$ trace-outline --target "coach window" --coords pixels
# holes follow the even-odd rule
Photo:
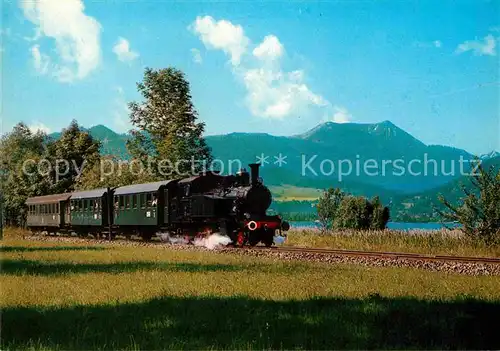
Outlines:
[[[137,196],[138,195],[134,194],[130,196],[132,196],[132,207],[133,209],[137,209]]]
[[[152,196],[152,206],[155,206],[153,207],[157,206],[157,200],[156,193],[153,193]]]
[[[146,194],[142,193],[141,192],[139,200],[141,208],[144,209],[145,207],[145,195]]]
[[[130,209],[131,201],[130,196],[131,195],[125,197],[125,203],[126,209]]]
[[[119,205],[120,209],[124,209],[124,198],[121,194],[119,197]]]
[[[147,193],[146,196],[146,207],[148,207],[148,208],[152,206],[152,195],[151,193]]]
[[[55,206],[55,210],[56,212],[54,213],[59,214],[59,204],[58,202]]]

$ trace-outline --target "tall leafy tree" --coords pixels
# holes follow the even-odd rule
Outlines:
[[[319,220],[321,224],[323,232],[332,228],[333,223],[336,218],[339,207],[345,195],[339,188],[330,188],[324,191],[320,198],[316,207]]]
[[[49,184],[43,174],[44,169],[38,167],[40,161],[44,156],[46,152],[46,143],[47,137],[45,133],[40,132],[33,133],[24,123],[20,123],[15,126],[11,132],[4,135],[0,140],[0,186],[4,208],[5,220],[7,224],[22,224],[25,217],[25,201],[27,197],[46,194],[49,188]]]
[[[478,170],[471,174],[470,181],[472,185],[472,190],[462,184],[462,189],[464,196],[460,204],[455,204],[440,195],[439,200],[445,206],[445,210],[436,209],[444,221],[453,221],[461,224],[461,230],[469,237],[476,240],[482,241],[488,244],[500,243],[500,169],[494,165],[490,166],[487,170],[477,159]]]
[[[159,165],[162,160],[169,160],[163,165],[173,165],[178,164],[178,170],[182,173],[188,173],[192,171],[192,159],[199,161],[195,166],[195,172],[203,169],[203,161],[208,165],[211,161],[210,150],[203,137],[205,124],[198,121],[198,115],[191,100],[190,87],[183,72],[174,68],[154,70],[150,68],[146,68],[142,82],[137,83],[137,87],[144,100],[140,102],[133,102],[129,104],[131,122],[137,128],[132,131],[133,138],[127,144],[128,150],[134,158],[139,159],[145,163],[152,160],[154,165],[152,172],[160,177],[162,172]]]
[[[62,133],[59,139],[49,142],[47,146],[47,157],[52,165],[52,170],[50,174],[51,187],[50,193],[61,193],[73,191],[78,177],[84,172],[86,168],[90,168],[97,164],[100,159],[100,142],[92,138],[90,134],[78,125],[77,121],[73,120],[67,128],[63,129]]]

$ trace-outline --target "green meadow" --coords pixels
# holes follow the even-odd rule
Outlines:
[[[291,349],[500,349],[500,338],[492,326],[500,325],[500,281],[499,277],[457,275],[406,268],[363,267],[358,265],[293,262],[205,251],[175,250],[159,247],[140,247],[86,243],[40,242],[8,237],[2,241],[1,252],[2,325],[1,346],[2,350],[35,349]]]

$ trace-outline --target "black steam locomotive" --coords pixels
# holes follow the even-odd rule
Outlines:
[[[190,240],[196,237],[218,232],[229,237],[235,245],[255,245],[261,242],[267,246],[272,246],[274,236],[288,230],[289,224],[276,215],[270,217],[266,212],[272,201],[272,195],[259,176],[259,164],[250,164],[251,174],[243,169],[235,175],[224,176],[212,171],[204,172],[193,177],[112,188],[106,188],[70,193],[28,198],[26,202],[28,208],[27,225],[32,231],[63,232],[75,232],[81,236],[92,235],[112,238],[118,234],[127,236],[139,235],[148,240],[158,233],[167,233],[172,236],[182,236]]]

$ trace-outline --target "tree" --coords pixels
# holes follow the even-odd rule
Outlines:
[[[344,193],[340,189],[336,188],[330,188],[327,190],[325,190],[319,199],[316,207],[319,220],[323,231],[325,231],[332,228],[333,222],[337,216],[337,212],[341,202],[344,197]]]
[[[45,144],[47,137],[45,133],[39,131],[34,133],[23,123],[18,123],[11,132],[3,136],[0,140],[0,185],[3,198],[4,214],[6,223],[12,225],[18,225],[24,223],[25,213],[25,201],[27,197],[45,194],[48,191],[49,185],[46,179],[42,175],[38,166],[40,161],[45,153]]]
[[[182,173],[198,172],[204,169],[203,163],[209,166],[211,159],[210,150],[202,136],[206,124],[197,121],[198,115],[192,103],[189,84],[182,72],[174,68],[169,68],[157,70],[146,68],[142,82],[137,83],[137,87],[143,98],[143,102],[133,102],[129,104],[131,122],[138,129],[131,131],[133,138],[127,144],[128,151],[134,158],[154,166],[150,171],[157,176],[163,175],[167,171],[161,169],[160,162],[166,160],[170,161],[165,166],[177,165],[175,171]],[[195,165],[195,170],[191,170],[192,160],[200,161]]]
[[[1,190],[3,194],[6,220],[10,224],[23,224],[26,213],[25,201],[28,197],[73,191],[76,180],[83,169],[97,163],[100,157],[99,152],[100,144],[78,126],[77,121],[72,121],[69,127],[63,130],[61,137],[57,140],[52,140],[43,132],[33,133],[23,122],[16,125],[11,132],[2,137],[0,141],[0,166]]]
[[[67,128],[63,129],[62,133],[59,139],[54,141],[50,141],[47,146],[47,159],[51,162],[52,168],[49,177],[51,184],[50,193],[62,193],[74,191],[77,179],[86,168],[92,168],[95,164],[99,164],[100,156],[100,142],[92,138],[91,135],[78,125],[77,121],[73,120]]]
[[[457,222],[462,225],[461,230],[469,237],[475,240],[481,241],[487,244],[492,244],[500,242],[500,169],[492,165],[489,169],[485,169],[479,160],[476,160],[478,167],[477,171],[472,173],[470,179],[472,190],[470,190],[464,185],[462,185],[462,190],[465,195],[461,204],[455,205],[446,199],[441,195],[439,195],[439,201],[445,206],[445,210],[435,209],[444,221],[453,222]]]
[[[370,229],[377,230],[381,230],[385,229],[390,218],[389,208],[384,206],[377,195],[371,201],[372,212],[370,220]]]
[[[335,228],[342,229],[355,229],[360,230],[365,229],[365,230],[370,228],[370,222],[373,208],[368,200],[363,197],[347,196],[342,199],[337,212],[337,216],[334,221]]]
[[[99,188],[116,187],[141,183],[151,182],[156,180],[153,176],[142,173],[142,164],[135,162],[128,162],[114,156],[103,156],[100,163],[95,164],[90,167],[86,167],[83,173],[77,180],[75,187],[78,190],[87,190]]]
[[[384,207],[379,198],[375,197],[370,201],[364,197],[358,196],[347,195],[339,189],[330,188],[321,195],[317,207],[317,212],[323,231],[334,228],[337,229],[345,229],[366,230],[370,229],[377,230],[384,230],[390,217],[389,207]]]

